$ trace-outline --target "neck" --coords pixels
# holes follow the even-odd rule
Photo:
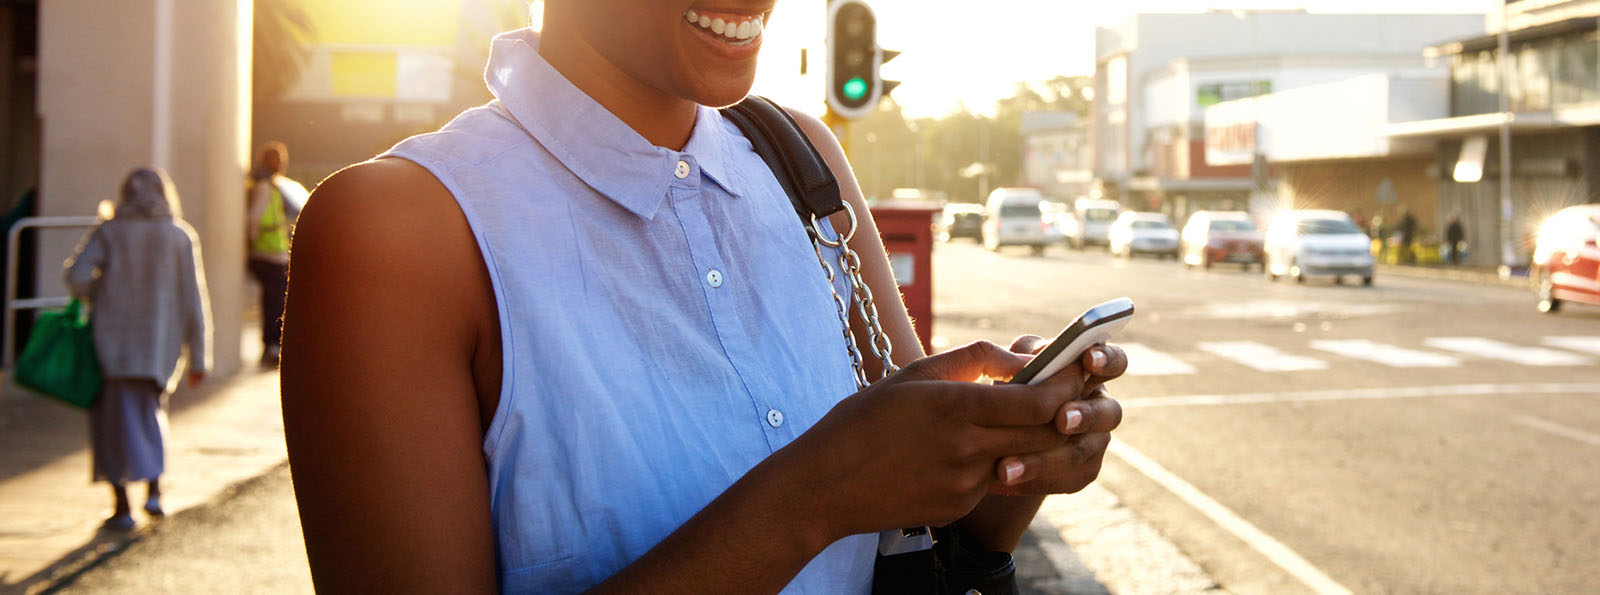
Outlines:
[[[539,54],[570,82],[654,145],[680,151],[687,143],[695,124],[697,106],[694,102],[668,94],[630,76],[604,57],[569,27],[545,27],[539,42]]]

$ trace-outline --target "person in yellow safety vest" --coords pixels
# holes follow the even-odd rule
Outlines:
[[[301,184],[285,176],[288,154],[286,146],[278,142],[268,142],[261,149],[247,185],[247,236],[250,272],[260,285],[263,350],[261,362],[265,366],[276,366],[280,355],[281,323],[286,289],[290,239],[295,221],[309,194]]]

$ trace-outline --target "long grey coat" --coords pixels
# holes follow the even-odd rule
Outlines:
[[[111,219],[92,229],[66,264],[66,283],[75,296],[88,299],[93,306],[94,335],[98,358],[106,378],[149,378],[169,392],[175,390],[180,378],[178,363],[187,346],[189,371],[206,371],[210,361],[210,315],[199,244],[194,230],[180,219],[157,220]]]

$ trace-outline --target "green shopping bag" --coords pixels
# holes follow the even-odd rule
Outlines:
[[[38,315],[29,338],[16,363],[16,380],[19,385],[80,409],[88,409],[99,394],[103,383],[102,372],[95,352],[91,324],[83,318],[81,303],[74,298],[63,311],[49,311]]]

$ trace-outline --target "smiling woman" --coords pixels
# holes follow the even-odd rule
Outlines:
[[[1100,385],[1126,367],[1121,350],[1097,347],[1069,372],[1029,387],[979,385],[979,377],[1009,378],[1026,358],[984,342],[924,359],[902,303],[880,297],[878,321],[901,371],[862,387],[844,338],[866,346],[866,322],[856,315],[843,330],[834,295],[850,295],[849,281],[818,271],[818,258],[837,263],[840,250],[814,247],[769,167],[718,107],[738,102],[750,90],[771,1],[546,0],[541,31],[517,30],[496,37],[484,76],[496,101],[465,112],[439,132],[415,137],[322,183],[296,225],[282,364],[285,428],[311,567],[319,590],[402,592],[718,592],[863,593],[871,588],[878,530],[949,524],[988,550],[1015,548],[1043,494],[1078,490],[1093,479],[1121,410]],[[898,296],[878,232],[838,144],[815,117],[791,114],[833,172],[860,225],[847,245],[862,257],[858,281],[879,296]],[[885,365],[868,361],[859,372],[877,379]],[[1016,350],[1031,354],[1042,342],[1025,339]],[[822,223],[819,238],[833,243],[839,235]]]

